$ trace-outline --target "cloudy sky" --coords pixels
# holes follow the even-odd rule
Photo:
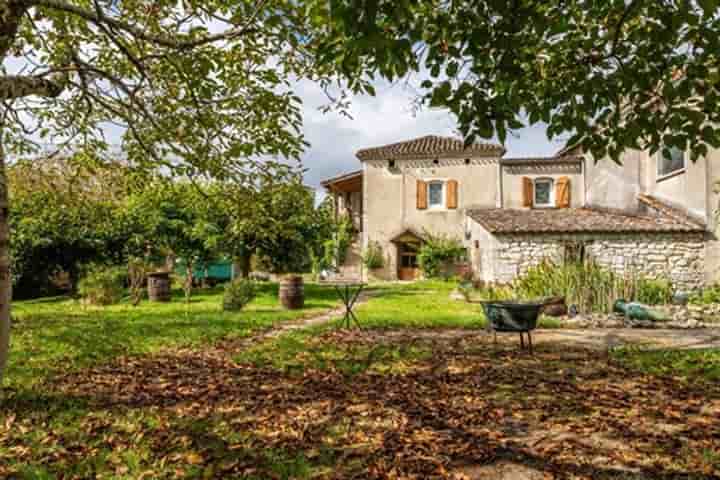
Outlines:
[[[322,180],[342,173],[357,170],[360,164],[353,154],[360,148],[372,147],[432,134],[452,136],[456,134],[456,125],[452,116],[445,111],[425,109],[414,113],[411,105],[415,94],[402,85],[376,84],[377,96],[358,96],[353,98],[350,110],[352,120],[336,112],[324,113],[318,109],[329,102],[319,86],[304,82],[298,86],[298,93],[304,102],[304,132],[311,145],[301,160],[307,171],[305,179],[307,184],[317,188]],[[506,144],[507,156],[525,156],[550,155],[562,147],[561,140],[548,141],[542,124],[519,131],[508,137]]]

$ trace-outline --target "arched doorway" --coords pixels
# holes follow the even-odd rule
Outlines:
[[[402,233],[394,237],[391,241],[396,245],[397,251],[397,279],[406,281],[418,279],[420,276],[420,271],[418,263],[418,253],[423,241],[421,237],[411,230],[407,230]]]

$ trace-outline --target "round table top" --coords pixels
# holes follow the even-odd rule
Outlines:
[[[339,286],[364,286],[368,283],[358,279],[357,280],[349,279],[329,279],[327,280],[320,280],[319,283],[322,284],[332,285]]]

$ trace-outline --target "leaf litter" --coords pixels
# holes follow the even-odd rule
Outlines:
[[[344,478],[352,479],[503,478],[503,471],[515,471],[515,478],[718,478],[720,474],[720,420],[717,415],[720,393],[719,385],[690,383],[676,378],[645,375],[612,363],[600,352],[569,347],[541,346],[533,357],[503,342],[495,348],[480,333],[454,338],[414,338],[413,330],[387,336],[373,332],[332,331],[306,338],[307,351],[333,346],[331,360],[316,365],[303,351],[296,354],[300,370],[233,359],[237,351],[228,343],[205,349],[176,349],[149,356],[129,356],[52,379],[43,388],[49,394],[39,402],[8,391],[0,427],[0,474],[11,476],[31,467],[50,472],[59,478],[96,478],[112,464],[112,475],[128,478]],[[58,420],[69,403],[79,412],[66,423]],[[375,362],[404,362],[405,368],[376,368]],[[402,357],[415,349],[426,351],[429,355]],[[347,369],[354,362],[363,368]]]

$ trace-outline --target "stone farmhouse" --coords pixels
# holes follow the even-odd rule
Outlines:
[[[338,213],[351,217],[357,236],[341,269],[346,276],[369,275],[362,267],[361,252],[372,242],[378,242],[385,255],[384,267],[369,274],[383,280],[410,280],[420,277],[416,254],[427,233],[456,237],[467,247],[467,263],[475,279],[491,282],[508,282],[545,258],[559,261],[589,257],[618,272],[632,271],[643,276],[669,278],[679,290],[692,290],[720,278],[716,212],[720,195],[714,188],[720,177],[720,149],[693,163],[686,152],[678,150],[652,155],[642,151],[627,151],[619,165],[608,159],[595,159],[576,149],[565,149],[548,158],[506,158],[503,146],[479,142],[466,148],[460,139],[437,136],[427,136],[357,151],[360,170],[326,180],[321,184],[336,200]]]

